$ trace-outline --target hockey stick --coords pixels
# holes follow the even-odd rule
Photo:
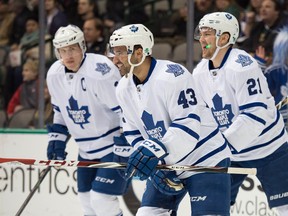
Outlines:
[[[46,176],[50,171],[51,170],[51,166],[48,166],[46,169],[42,170],[39,176],[39,178],[37,182],[34,186],[30,192],[28,196],[24,201],[20,208],[17,212],[15,216],[20,216],[24,209],[27,205],[28,203],[31,199],[36,191],[39,187],[42,182]]]
[[[10,165],[31,165],[42,166],[65,167],[76,167],[99,168],[105,168],[124,169],[127,167],[127,163],[105,162],[96,162],[86,161],[64,160],[41,160],[33,159],[11,158],[0,158],[0,164],[2,163]],[[156,169],[163,170],[187,171],[199,172],[222,173],[235,174],[256,175],[258,169],[254,168],[247,168],[225,167],[220,167],[200,166],[196,166],[174,165],[157,165]]]
[[[39,176],[39,178],[38,180],[32,189],[27,197],[24,201],[20,208],[17,212],[15,216],[20,216],[23,211],[35,193],[46,176],[50,171],[52,166],[48,166],[48,167],[44,169],[46,170],[42,170]],[[70,140],[71,136],[68,136],[66,140],[67,143]],[[55,155],[52,157],[55,158]],[[29,165],[33,165],[31,164],[26,164]],[[67,155],[66,151],[65,154],[66,155]],[[1,165],[1,161],[0,163]]]
[[[287,95],[284,99],[279,102],[276,106],[277,109],[279,110],[284,106],[288,104],[288,97]]]

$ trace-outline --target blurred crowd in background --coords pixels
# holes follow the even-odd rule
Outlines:
[[[141,23],[145,25],[154,33],[155,43],[152,56],[161,59],[169,59],[184,65],[186,64],[186,41],[194,38],[186,38],[187,21],[188,15],[187,0],[49,0],[45,0],[45,26],[39,26],[38,0],[0,0],[0,127],[23,128],[37,128],[38,111],[37,110],[38,102],[39,47],[39,28],[45,28],[45,74],[51,64],[56,60],[53,50],[52,40],[58,28],[70,24],[76,25],[83,30],[87,46],[87,52],[105,54],[110,35],[116,29],[126,24]],[[275,98],[276,103],[288,95],[288,7],[288,0],[194,0],[194,25],[196,26],[205,14],[216,11],[225,11],[231,13],[239,20],[240,28],[240,34],[236,46],[249,52],[257,59],[263,71],[267,76],[270,89]],[[44,92],[45,106],[44,115],[45,125],[53,120],[53,111],[50,101],[49,93],[45,85]],[[193,58],[195,65],[201,60],[201,48],[198,41],[194,41]],[[274,43],[281,30],[282,38],[277,46]],[[275,70],[274,64],[284,64]],[[284,118],[288,116],[287,111],[283,111]],[[280,91],[276,85],[281,85]],[[17,114],[22,113],[21,117]]]

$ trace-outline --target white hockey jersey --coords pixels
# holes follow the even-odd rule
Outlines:
[[[193,76],[198,87],[201,91],[203,99],[211,109],[214,117],[223,133],[231,145],[233,156],[233,160],[238,161],[242,161],[258,159],[269,155],[287,141],[287,135],[284,126],[283,119],[275,107],[274,99],[271,95],[265,78],[255,59],[244,51],[237,49],[229,49],[224,58],[220,67],[214,70],[212,64],[209,60],[204,59],[199,63],[193,72]]]
[[[136,148],[144,139],[155,138],[161,141],[166,147],[169,155],[164,158],[164,163],[168,164],[214,166],[225,158],[230,157],[230,151],[222,135],[218,129],[215,121],[210,111],[200,99],[196,96],[193,88],[192,75],[187,69],[180,65],[169,61],[161,60],[156,60],[152,58],[149,74],[145,81],[141,84],[136,84],[136,77],[129,74],[128,78],[124,77],[120,80],[116,90],[118,100],[123,112],[124,117],[123,128],[125,136],[129,143]],[[184,178],[192,175],[192,172],[178,172],[179,178]]]
[[[68,72],[60,61],[55,62],[50,68],[48,72],[47,79],[48,88],[51,95],[52,103],[54,107],[54,123],[66,125],[70,133],[77,143],[79,147],[79,152],[80,156],[86,159],[94,159],[103,157],[113,151],[113,136],[119,136],[120,123],[119,114],[121,111],[116,98],[116,87],[121,77],[119,72],[115,65],[105,56],[94,54],[87,54],[77,73]]]

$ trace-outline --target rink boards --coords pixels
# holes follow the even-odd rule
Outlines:
[[[68,168],[70,167],[57,170],[53,168],[44,180],[24,210],[21,216],[68,216],[74,216],[82,215],[81,207],[78,201],[76,193],[77,189],[75,168]],[[37,167],[12,165],[6,165],[0,164],[0,216],[14,216],[19,209],[38,179],[39,173],[45,168]],[[48,137],[45,131],[39,130],[0,130],[0,157],[25,158],[46,159],[46,150]],[[231,216],[247,216],[251,215],[264,216],[277,216],[275,212],[269,209],[266,199],[262,191],[259,181],[254,176],[248,176],[241,188],[236,204],[231,209]],[[140,203],[141,197],[146,183],[133,178],[132,185],[128,192],[124,197],[120,197],[121,205],[125,216],[130,216],[134,215]],[[178,215],[181,216],[190,216],[190,211],[189,198],[187,195],[180,205]],[[67,159],[77,159],[77,146],[72,138],[67,145]]]

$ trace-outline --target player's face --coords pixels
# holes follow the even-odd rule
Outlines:
[[[78,44],[74,44],[66,47],[60,48],[58,50],[63,63],[68,69],[74,71],[75,73],[78,69],[82,60],[83,56],[82,50],[81,49]]]
[[[211,59],[216,49],[216,41],[215,30],[208,28],[202,28],[199,33],[199,41],[201,45],[202,49],[202,58]]]
[[[120,71],[121,75],[124,74],[129,73],[131,66],[128,61],[128,57],[127,48],[124,46],[117,46],[119,47],[114,47],[113,50],[114,55],[115,55],[113,59],[114,65],[115,63],[118,67]],[[133,57],[134,56],[130,57],[133,58]],[[132,59],[131,60],[132,62]]]

